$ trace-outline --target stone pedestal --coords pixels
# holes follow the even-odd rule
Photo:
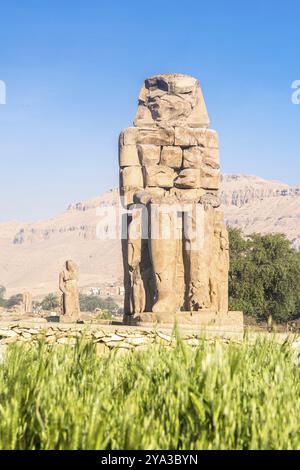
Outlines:
[[[191,330],[195,333],[200,333],[229,338],[243,339],[244,328],[243,313],[238,311],[230,311],[224,314],[220,314],[217,312],[206,310],[207,311],[195,312],[178,312],[174,313],[166,312],[155,313],[149,312],[145,312],[133,315],[124,315],[124,324],[134,326],[160,328],[160,327],[167,328],[178,326],[179,331]]]
[[[60,315],[58,319],[59,323],[70,324],[78,323],[78,322],[77,318],[74,318],[74,316],[66,315]]]

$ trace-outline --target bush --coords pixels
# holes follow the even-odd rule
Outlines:
[[[60,304],[59,299],[57,295],[53,293],[49,293],[42,301],[39,305],[43,310],[50,311],[54,310],[59,307]]]
[[[246,314],[254,317],[258,320],[267,320],[270,315],[278,322],[288,321],[300,314],[300,253],[293,249],[284,235],[276,234],[269,234],[265,235],[255,234],[245,239],[240,230],[230,228],[230,263],[229,286],[230,310],[242,310]]]
[[[3,305],[5,308],[9,309],[21,304],[23,300],[23,295],[21,294],[18,294],[11,296],[8,300],[4,300]]]
[[[105,299],[92,295],[85,295],[81,294],[80,297],[80,308],[82,312],[93,312],[97,309],[106,310],[111,313],[115,312],[119,307],[118,306],[111,297],[109,297]]]
[[[109,320],[113,319],[113,317],[112,313],[107,310],[104,310],[100,312],[97,316],[97,320]]]
[[[6,293],[6,288],[4,286],[0,285],[0,299],[3,299]]]

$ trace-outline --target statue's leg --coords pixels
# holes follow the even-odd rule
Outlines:
[[[228,285],[229,263],[229,250],[228,233],[223,223],[218,220],[221,214],[217,213],[215,214],[214,233],[214,251],[213,249],[214,257],[211,272],[212,293],[214,298],[214,308],[220,313],[228,313]]]
[[[209,237],[209,221],[203,208],[198,204],[193,204],[184,217],[184,246],[186,273],[187,305],[188,310],[195,311],[210,308],[209,279],[208,267],[210,254]]]
[[[128,217],[125,213],[122,217],[122,234],[126,234],[126,237],[123,236],[121,241],[123,262],[124,276],[123,280],[124,284],[125,291],[124,298],[124,314],[126,315],[131,313],[131,282],[129,269],[128,256]]]
[[[130,313],[142,313],[145,309],[146,299],[143,281],[141,275],[142,249],[142,236],[139,230],[137,230],[137,225],[141,219],[139,211],[133,215],[133,219],[129,225],[128,234],[128,263],[130,283]]]
[[[143,282],[145,297],[145,307],[144,311],[151,312],[154,303],[156,298],[156,288],[151,259],[150,252],[151,248],[149,240],[149,236],[147,239],[142,239],[142,248],[141,265],[140,270],[141,268],[141,275]]]
[[[171,212],[173,211],[151,213],[151,238],[150,242],[152,263],[155,276],[157,292],[157,299],[152,309],[153,312],[175,312],[177,307],[177,301],[175,281],[177,246],[177,241],[174,232],[174,213]]]

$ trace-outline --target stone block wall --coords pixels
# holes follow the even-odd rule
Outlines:
[[[67,345],[74,346],[78,338],[83,337],[87,340],[96,344],[98,352],[103,352],[115,349],[142,349],[152,344],[157,343],[163,344],[168,347],[174,346],[176,339],[172,327],[142,327],[103,325],[88,325],[90,326],[71,324],[67,325],[51,324],[43,325],[26,322],[0,325],[0,345],[4,347],[9,344],[34,343],[44,338],[48,345]],[[203,333],[200,331],[196,332],[191,329],[182,329],[179,334],[187,344],[191,346],[197,346]],[[218,336],[227,341],[232,339],[241,340],[242,338],[241,332],[220,329],[218,330],[211,330],[206,336],[214,337]]]

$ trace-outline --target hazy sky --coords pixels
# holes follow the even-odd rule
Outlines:
[[[0,105],[0,157],[1,161],[0,220],[15,219],[28,220],[55,215],[71,202],[95,196],[118,183],[117,141],[120,130],[130,125],[135,114],[137,98],[143,79],[157,73],[175,72],[188,73],[198,78],[202,87],[213,127],[219,131],[223,173],[245,172],[294,184],[300,183],[300,107],[291,103],[291,83],[300,78],[299,58],[300,54],[299,28],[300,2],[296,0],[277,1],[187,0],[181,2],[173,0],[130,1],[72,0],[0,0],[0,80],[5,81],[7,89],[7,105]]]

